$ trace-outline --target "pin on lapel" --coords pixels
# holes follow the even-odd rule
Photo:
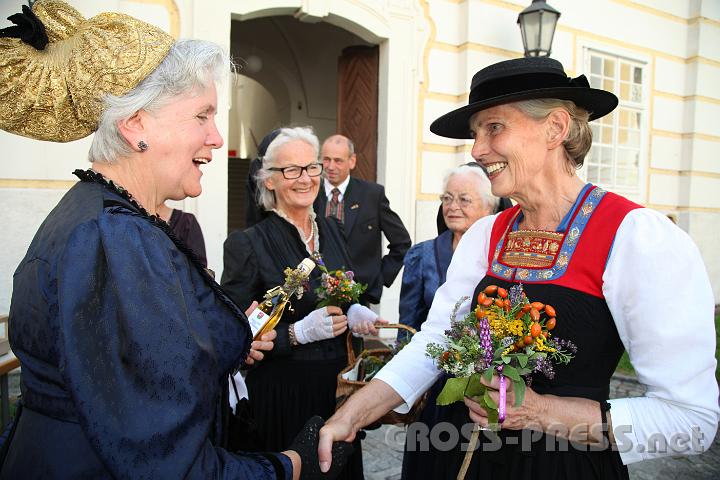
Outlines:
[[[350,209],[353,210],[359,208],[359,204],[355,204],[351,205]]]

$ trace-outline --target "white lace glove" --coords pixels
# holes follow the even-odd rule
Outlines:
[[[379,318],[378,314],[377,314],[370,309],[360,304],[354,304],[349,307],[347,315],[348,321],[348,326],[352,331],[355,336],[370,334],[377,335],[378,333],[377,329],[374,324],[377,322],[387,323],[387,321]]]
[[[301,320],[294,323],[295,340],[300,344],[305,344],[334,337],[333,326],[333,322],[331,317],[328,313],[326,307],[324,307],[313,311]]]

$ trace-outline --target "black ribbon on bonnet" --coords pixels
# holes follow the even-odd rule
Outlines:
[[[22,13],[16,13],[7,18],[16,25],[0,30],[0,37],[14,38],[18,38],[23,42],[30,45],[38,50],[43,50],[49,42],[44,26],[38,18],[27,5],[22,5]]]

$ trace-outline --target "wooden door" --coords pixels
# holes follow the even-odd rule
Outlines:
[[[352,175],[359,178],[370,181],[376,181],[377,175],[378,74],[379,56],[378,46],[352,46],[344,49],[338,63],[338,101],[337,132],[351,139],[355,146],[355,152],[357,156],[357,163]]]

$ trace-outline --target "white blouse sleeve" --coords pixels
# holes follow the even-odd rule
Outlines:
[[[433,384],[441,373],[432,359],[426,355],[426,347],[428,343],[445,343],[445,330],[450,329],[450,315],[455,305],[462,296],[471,297],[477,284],[484,277],[487,270],[488,247],[491,230],[496,216],[489,216],[479,220],[463,235],[455,251],[447,273],[446,281],[436,292],[427,318],[419,332],[413,336],[412,341],[399,352],[375,377],[391,386],[403,398],[404,403],[395,409],[398,413],[407,413],[416,400]],[[470,299],[458,311],[459,316],[469,313]]]
[[[715,436],[720,410],[718,406],[718,385],[715,378],[715,351],[714,300],[709,280],[700,253],[688,235],[659,212],[644,208],[629,212],[618,229],[603,277],[603,292],[620,336],[641,383],[648,388],[644,397],[610,400],[612,423],[622,461],[626,464],[667,455],[700,453],[709,447]]]

